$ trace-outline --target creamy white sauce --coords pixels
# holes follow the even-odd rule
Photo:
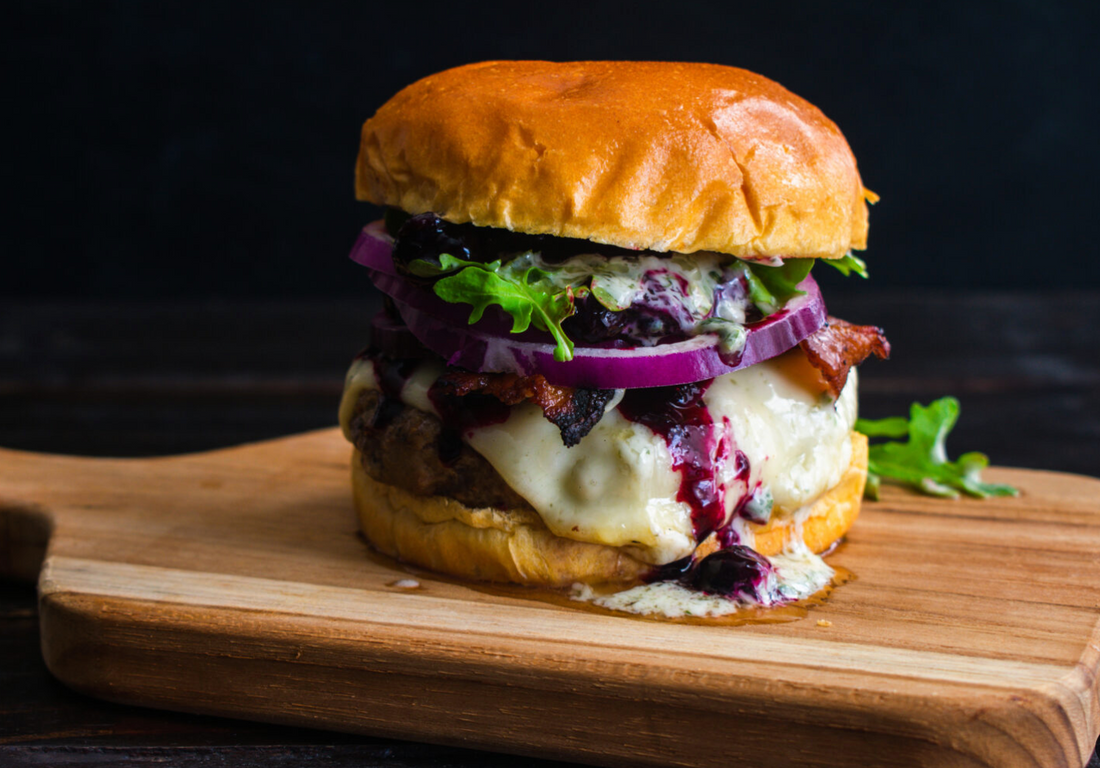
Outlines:
[[[750,608],[781,605],[812,596],[829,584],[835,573],[820,556],[813,554],[800,542],[793,549],[769,558],[774,570],[774,577],[769,579],[755,598],[742,596],[728,597],[696,591],[677,582],[670,581],[647,584],[608,594],[601,594],[588,585],[575,584],[572,589],[572,599],[593,604],[610,610],[641,615],[650,615],[673,619],[691,617],[721,617]]]
[[[729,256],[715,253],[700,253],[689,256],[675,254],[670,257],[660,257],[650,254],[627,257],[618,256],[608,257],[597,254],[578,254],[561,262],[547,264],[538,253],[530,252],[517,257],[515,261],[538,268],[558,289],[583,285],[591,278],[592,289],[609,309],[624,310],[640,300],[654,306],[667,306],[676,313],[682,312],[696,322],[709,314],[714,304],[714,295],[728,264],[737,261]],[[744,306],[739,319],[744,322]]]
[[[665,439],[611,409],[577,446],[565,448],[558,428],[546,419],[538,407],[528,402],[514,407],[505,422],[468,431],[463,436],[540,515],[553,533],[568,538],[626,548],[639,559],[660,565],[690,555],[696,545],[689,505],[677,500],[681,478],[672,468]],[[849,434],[856,417],[856,374],[853,368],[846,386],[836,404],[809,385],[786,356],[717,378],[703,396],[717,428],[725,430],[733,448],[745,454],[750,466],[748,482],[736,479],[732,461],[718,466],[718,481],[724,486],[727,517],[745,493],[761,485],[772,491],[776,517],[788,516],[837,483],[852,460]],[[427,388],[443,370],[441,364],[427,362],[418,367],[402,389],[401,398],[407,405],[434,414]],[[362,389],[378,387],[371,361],[356,360],[349,371],[341,411],[341,422],[347,435],[349,418]]]
[[[674,322],[679,331],[684,334],[717,333],[722,341],[724,351],[733,354],[743,347],[746,337],[744,325],[752,301],[744,291],[717,291],[721,284],[734,282],[746,267],[731,256],[709,252],[661,257],[651,254],[606,257],[595,253],[575,255],[561,262],[547,263],[538,252],[527,252],[514,258],[503,269],[520,272],[532,266],[559,291],[569,287],[579,295],[590,293],[599,303],[614,311],[621,311],[637,304],[656,310]],[[642,345],[656,345],[668,331],[655,332],[648,319],[639,318],[625,327],[622,331]]]

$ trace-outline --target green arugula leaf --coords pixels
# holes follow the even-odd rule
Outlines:
[[[484,264],[477,262],[467,261],[444,253],[439,255],[437,263],[425,258],[420,258],[409,262],[406,267],[410,273],[418,277],[433,278],[458,271],[467,266],[479,267],[491,271],[497,271],[501,265],[500,260]]]
[[[869,457],[868,498],[877,498],[879,478],[887,478],[912,487],[929,495],[956,498],[959,490],[978,498],[1018,495],[1018,490],[1008,485],[983,483],[979,475],[990,463],[984,454],[973,452],[965,453],[955,462],[948,461],[945,446],[946,437],[956,423],[960,409],[958,400],[952,397],[944,397],[926,406],[912,403],[909,420],[899,417],[877,420],[858,419],[854,428],[870,437],[908,437],[907,442],[889,442],[871,445]]]
[[[909,420],[903,417],[890,417],[878,420],[859,419],[858,431],[869,437],[884,437],[899,438],[909,436]]]
[[[503,265],[498,260],[487,264],[466,261],[443,253],[439,258],[439,268],[423,259],[410,263],[410,270],[422,260],[424,265],[416,268],[435,272],[424,276],[446,275],[432,286],[437,296],[450,303],[466,303],[472,306],[469,323],[476,323],[489,305],[498,305],[513,318],[512,334],[523,332],[533,324],[538,329],[551,333],[557,343],[554,352],[555,360],[562,362],[572,360],[574,345],[561,328],[561,322],[574,313],[574,291],[569,287],[561,290],[550,281],[545,273],[519,258]]]
[[[796,287],[809,273],[813,265],[814,258],[786,259],[781,266],[769,266],[749,261],[742,262],[746,268],[745,272],[748,285],[749,297],[765,316],[775,313],[790,299],[804,293]]]
[[[880,500],[881,477],[873,472],[868,472],[864,492],[864,497],[876,501]]]
[[[845,276],[855,273],[866,280],[869,276],[865,261],[849,253],[840,259],[822,259],[823,262],[835,268]]]

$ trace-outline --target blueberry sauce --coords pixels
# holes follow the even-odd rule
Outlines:
[[[692,555],[658,567],[648,577],[648,582],[675,581],[694,590],[731,597],[760,598],[774,570],[767,559],[742,544],[733,523],[737,516],[752,519],[744,510],[758,514],[751,503],[760,489],[744,495],[738,502],[735,517],[726,523],[725,489],[719,477],[723,463],[733,461],[733,481],[748,484],[751,468],[747,457],[741,450],[731,450],[727,421],[723,420],[725,429],[717,429],[703,398],[710,381],[678,386],[627,390],[619,407],[620,413],[628,420],[645,425],[666,441],[674,469],[682,475],[677,500],[690,506],[696,541],[702,541],[713,532],[721,549],[698,561]]]
[[[666,581],[682,581],[686,579],[692,571],[695,565],[695,560],[693,554],[678,560],[658,566],[651,571],[644,580],[648,583],[652,583]]]
[[[675,582],[685,587],[705,594],[744,599],[759,603],[769,601],[769,579],[774,579],[774,567],[769,560],[749,547],[736,543],[722,544],[722,548],[699,560],[691,556],[657,567],[645,581],[651,584],[661,582]]]
[[[655,340],[664,343],[684,340],[689,336],[682,331],[680,324],[666,310],[641,303],[637,303],[624,310],[615,311],[608,309],[592,296],[588,295],[574,302],[575,313],[562,322],[563,330],[575,341],[585,344],[600,344],[610,342],[620,342],[632,346],[652,345]]]
[[[383,428],[392,422],[403,409],[400,397],[404,384],[419,362],[415,359],[392,359],[373,349],[369,349],[359,355],[371,361],[379,388],[382,394],[382,399],[376,411],[372,425],[375,428]]]
[[[445,465],[452,465],[459,457],[462,447],[462,435],[472,429],[504,422],[509,416],[509,407],[495,397],[475,393],[459,397],[447,394],[436,381],[428,390],[428,397],[444,426],[437,445],[440,459]],[[379,428],[388,425],[402,410],[401,392],[406,382],[422,361],[416,358],[394,359],[373,348],[367,348],[356,357],[371,361],[382,399],[374,417],[373,426]]]
[[[774,577],[774,568],[768,560],[751,548],[738,544],[715,552],[698,562],[688,575],[684,576],[685,585],[702,592],[730,597],[745,597],[755,600],[765,593],[769,577]]]
[[[576,255],[593,252],[593,243],[587,240],[557,237],[549,235],[533,235],[495,228],[447,222],[430,212],[408,217],[403,222],[387,218],[387,226],[395,238],[394,261],[399,271],[416,258],[437,262],[439,254],[446,253],[465,260],[487,263],[499,259],[506,260],[510,257],[529,251],[539,252],[547,263],[557,263]],[[623,255],[635,255],[636,251],[615,246],[599,245],[600,253],[608,256]]]
[[[462,436],[477,428],[502,423],[508,419],[510,408],[494,396],[476,393],[468,394],[460,397],[447,393],[438,381],[432,384],[428,391],[428,397],[443,423],[443,430],[438,443],[438,454],[441,462],[449,467],[457,460],[462,448]]]
[[[421,214],[407,219],[397,232],[393,253],[394,265],[398,271],[413,282],[427,282],[424,278],[409,271],[409,264],[421,258],[439,267],[439,256],[444,253],[468,261],[487,262],[491,261],[477,245],[473,237],[466,235],[463,226],[449,223],[431,214]]]
[[[740,543],[740,536],[734,527],[733,522],[734,518],[731,518],[730,522],[718,529],[715,533],[716,539],[719,547],[724,548],[730,547]]]
[[[726,522],[725,489],[720,480],[719,471],[723,464],[730,459],[731,445],[725,430],[716,430],[711,414],[702,398],[710,384],[708,380],[684,385],[626,390],[618,410],[627,420],[642,424],[664,439],[667,444],[673,468],[682,476],[676,499],[689,505],[696,540],[701,541]],[[748,463],[743,454],[736,452],[740,459],[747,474]]]

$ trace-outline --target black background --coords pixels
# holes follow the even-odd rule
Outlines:
[[[845,132],[859,160],[865,183],[883,197],[872,213],[870,261],[874,285],[1043,288],[1100,286],[1100,262],[1090,252],[1096,225],[1098,42],[1093,2],[747,3],[729,2],[537,3],[87,2],[8,3],[0,33],[7,107],[1,130],[7,157],[0,218],[5,242],[0,296],[102,298],[353,296],[366,290],[366,278],[344,258],[360,226],[376,212],[353,198],[352,178],[360,125],[383,101],[407,83],[444,67],[493,58],[701,60],[739,65],[764,73],[820,106]]]

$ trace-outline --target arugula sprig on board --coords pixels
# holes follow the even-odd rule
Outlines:
[[[468,323],[473,324],[480,320],[487,306],[498,305],[513,318],[512,333],[522,333],[532,325],[551,334],[556,342],[554,358],[561,363],[573,358],[574,345],[561,328],[561,322],[575,312],[574,299],[578,293],[571,287],[560,288],[551,281],[546,273],[523,259],[514,259],[504,264],[499,260],[487,263],[468,261],[442,253],[438,258],[438,265],[425,259],[414,260],[407,266],[411,272],[420,277],[442,277],[432,286],[436,295],[449,303],[466,303],[472,306]]]
[[[953,462],[948,460],[945,445],[946,437],[956,423],[960,409],[958,400],[952,397],[944,397],[926,406],[912,403],[909,420],[899,417],[876,420],[858,419],[854,428],[872,438],[907,438],[906,442],[888,442],[872,445],[869,451],[867,496],[877,500],[881,478],[886,478],[912,487],[929,495],[957,498],[960,491],[978,498],[1018,495],[1018,490],[1008,485],[981,482],[980,473],[990,462],[984,454],[976,452],[965,453]]]

